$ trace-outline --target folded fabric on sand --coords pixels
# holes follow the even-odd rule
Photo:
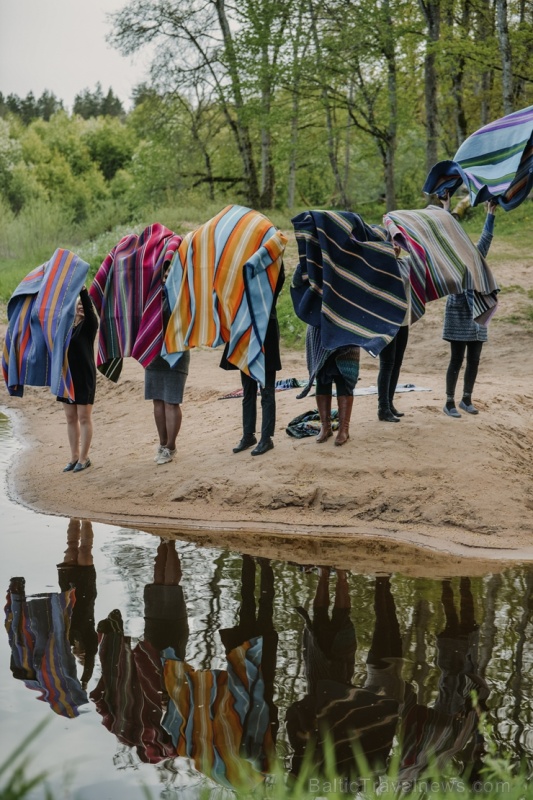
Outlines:
[[[263,385],[265,381],[263,346],[287,239],[265,216],[256,211],[237,205],[229,205],[213,218],[185,237],[174,258],[167,278],[166,289],[172,314],[166,330],[162,356],[173,365],[182,352],[198,346],[216,347],[228,342],[227,360]]]
[[[282,379],[276,380],[275,385],[275,391],[277,392],[289,390],[291,389],[304,387],[307,383],[307,381],[294,378],[286,378]],[[220,400],[225,399],[243,398],[243,389],[241,388],[217,398]],[[260,393],[260,389],[258,386],[258,396]]]
[[[121,239],[108,255],[97,272],[89,291],[100,319],[97,362],[98,370],[115,383],[121,375],[123,357],[133,356],[146,368],[160,353],[164,330],[162,307],[163,276],[165,265],[169,263],[181,242],[182,238],[158,222],[146,227],[140,235],[131,234]]]
[[[318,435],[321,427],[320,417],[317,409],[304,412],[290,421],[286,428],[286,432],[288,435],[299,439]],[[338,413],[337,409],[332,409],[331,416],[332,430],[337,430],[339,426]]]
[[[71,337],[77,299],[90,266],[72,251],[57,249],[50,260],[31,271],[16,288],[7,306],[8,324],[2,358],[2,371],[9,395],[23,397],[23,386],[49,386],[52,393],[63,398],[74,399],[74,388],[67,358],[67,352]]]
[[[295,312],[300,319],[310,325],[320,329],[321,346],[330,352],[342,346],[360,346],[376,356],[394,337],[405,316],[407,305],[404,286],[392,244],[384,240],[384,233],[365,224],[355,213],[313,210],[304,212],[292,219],[298,246],[301,286],[291,286],[291,294]]]
[[[460,225],[450,213],[437,206],[429,206],[425,209],[389,212],[384,217],[384,222],[393,240],[409,252],[412,268],[411,279],[413,307],[424,308],[426,303],[452,294],[459,294],[470,288],[473,296],[472,316],[479,324],[486,324],[494,312],[497,302],[498,285],[486,261]]]
[[[510,210],[518,206],[528,195],[533,185],[533,105],[492,122],[475,132],[462,143],[452,160],[439,161],[429,173],[423,188],[424,193],[442,196],[446,193],[453,194],[463,182],[468,190],[472,206],[496,197],[503,210]]]

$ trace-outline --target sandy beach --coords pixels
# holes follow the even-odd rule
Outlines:
[[[533,335],[504,319],[513,313],[525,290],[533,289],[533,259],[500,261],[495,274],[501,285],[523,288],[502,293],[498,313],[490,325],[474,395],[480,414],[452,420],[442,413],[449,345],[441,339],[444,300],[429,304],[424,318],[412,327],[400,381],[432,390],[398,393],[396,406],[406,414],[398,425],[377,421],[377,395],[355,397],[350,441],[339,449],[331,440],[319,446],[313,437],[298,440],[286,434],[286,426],[295,416],[316,407],[313,396],[298,400],[296,389],[278,392],[275,448],[261,457],[231,452],[241,436],[241,399],[220,399],[240,387],[239,374],[219,369],[220,350],[193,350],[183,409],[183,423],[174,462],[159,466],[153,462],[157,439],[151,403],[144,400],[143,369],[133,359],[125,359],[123,374],[116,385],[99,375],[94,413],[94,435],[90,470],[75,475],[61,473],[69,455],[63,410],[46,387],[26,387],[23,399],[11,398],[3,386],[0,407],[13,421],[15,433],[23,444],[9,474],[8,490],[12,498],[37,511],[138,528],[158,534],[164,531],[205,544],[310,564],[322,563],[374,571],[400,569],[407,574],[466,574],[494,570],[500,565],[533,559]],[[305,353],[284,350],[279,378],[306,378]],[[362,350],[359,388],[375,386],[378,362]],[[2,340],[6,326],[5,306],[0,312]],[[496,240],[490,255],[499,253]]]

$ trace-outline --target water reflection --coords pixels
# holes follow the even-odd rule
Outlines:
[[[11,650],[10,668],[14,677],[23,681],[28,688],[39,692],[39,699],[47,702],[55,713],[68,717],[79,716],[79,707],[89,702],[85,689],[92,675],[97,647],[97,637],[94,625],[94,603],[96,596],[96,576],[92,556],[93,531],[91,522],[71,518],[67,530],[67,546],[62,563],[58,564],[58,583],[62,591],[26,596],[26,579],[22,577],[12,577],[7,593],[5,611],[5,625]],[[80,680],[76,673],[76,657],[84,667]]]
[[[436,580],[411,579],[396,575],[360,575],[336,568],[306,568],[262,558],[196,547],[168,536],[162,539],[136,532],[110,529],[96,538],[89,520],[66,521],[66,550],[56,569],[58,590],[25,595],[37,577],[13,577],[9,583],[5,610],[12,676],[40,694],[56,714],[71,718],[84,711],[72,732],[72,747],[82,756],[86,721],[93,715],[103,724],[103,749],[117,770],[144,767],[157,770],[156,784],[185,798],[193,785],[256,788],[271,774],[275,755],[294,779],[300,774],[307,747],[313,747],[313,765],[318,775],[326,765],[326,739],[332,741],[338,775],[352,778],[360,772],[353,750],[355,742],[378,777],[395,755],[402,781],[414,781],[434,758],[441,768],[450,763],[471,782],[480,773],[486,746],[478,721],[485,713],[500,751],[510,749],[517,759],[531,760],[531,624],[533,572],[525,568],[485,577]],[[48,542],[33,537],[32,551],[40,546],[43,562],[50,559]],[[85,787],[85,797],[98,797],[97,779],[93,794]],[[19,551],[16,564],[24,563],[25,554]]]

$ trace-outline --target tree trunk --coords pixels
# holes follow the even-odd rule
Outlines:
[[[272,98],[271,83],[269,74],[268,49],[265,45],[263,49],[262,58],[263,65],[262,74],[262,88],[261,92],[262,98],[261,154],[261,191],[260,204],[262,208],[271,208],[274,204],[274,170],[272,160],[272,139],[270,129],[271,102]]]
[[[438,160],[438,115],[437,92],[437,74],[436,63],[437,47],[440,35],[440,0],[419,0],[420,6],[425,18],[427,26],[426,51],[424,61],[424,89],[426,124],[426,167],[428,172]]]
[[[327,143],[328,157],[333,175],[335,188],[335,194],[334,201],[340,203],[343,208],[347,208],[348,202],[345,193],[345,188],[341,178],[334,131],[333,116],[328,90],[325,81],[321,79],[321,96],[326,119]],[[315,10],[313,4],[313,0],[309,0],[309,6],[311,17],[311,26],[315,49],[317,74],[323,78],[324,74],[321,53],[321,47],[317,27]]]
[[[508,26],[508,17],[507,0],[495,0],[496,16],[496,25],[497,35],[502,67],[502,89],[503,109],[505,115],[512,113],[513,109],[513,94],[512,57]]]
[[[288,178],[287,206],[291,211],[294,207],[295,203],[296,185],[297,159],[298,132],[299,118],[299,107],[298,84],[296,81],[293,87],[292,104],[292,109],[290,125],[289,173]]]
[[[260,197],[257,174],[249,128],[244,116],[244,104],[240,78],[237,66],[237,61],[233,39],[225,10],[225,0],[217,0],[215,5],[224,42],[226,56],[228,60],[228,69],[232,87],[234,104],[236,116],[235,125],[238,146],[242,161],[246,185],[247,201],[252,208],[260,207]]]
[[[397,140],[397,75],[394,31],[389,0],[384,0],[383,5],[385,20],[385,37],[383,51],[386,59],[389,118],[388,124],[385,157],[385,188],[386,212],[396,209],[395,186],[395,156]]]

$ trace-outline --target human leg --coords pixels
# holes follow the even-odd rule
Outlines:
[[[92,414],[93,406],[91,403],[86,405],[78,405],[77,408],[78,419],[80,431],[80,452],[78,461],[83,464],[88,460],[88,456],[92,440],[93,432]]]
[[[67,434],[71,453],[70,464],[77,463],[80,453],[80,427],[78,419],[78,407],[76,404],[68,403],[62,403],[67,423]]]
[[[165,410],[165,401],[153,399],[153,410],[154,418],[159,438],[160,446],[162,448],[166,446],[167,440],[166,415]]]
[[[257,393],[258,387],[257,382],[241,370],[240,374],[243,391],[242,410],[242,418],[243,434],[240,442],[233,450],[234,454],[249,448],[257,442],[255,435],[257,411]]]
[[[409,335],[409,326],[405,325],[400,328],[396,336],[396,348],[394,362],[389,387],[389,402],[390,408],[393,414],[398,417],[404,416],[402,412],[399,412],[395,409],[393,401],[398,382],[401,369]]]
[[[276,372],[275,371],[268,371],[265,376],[265,386],[260,388],[262,414],[261,437],[259,442],[250,455],[255,456],[261,455],[272,449],[274,445],[272,438],[275,430],[276,404],[275,397],[275,378]]]
[[[467,343],[466,350],[466,364],[464,376],[463,396],[459,407],[471,414],[477,414],[478,410],[472,403],[471,397],[477,376],[483,342],[479,341],[472,341]]]
[[[448,416],[461,417],[455,406],[455,391],[458,379],[459,372],[461,368],[463,361],[467,343],[460,341],[451,341],[450,344],[451,351],[449,364],[446,375],[446,404],[443,410]]]
[[[180,429],[182,420],[182,412],[180,404],[164,402],[165,423],[167,438],[165,446],[172,454],[176,448],[176,439]]]
[[[337,400],[339,416],[339,427],[335,442],[335,446],[340,446],[346,443],[349,438],[349,429],[353,404],[353,392],[348,387],[345,380],[341,375],[335,378],[337,394]]]
[[[262,414],[261,441],[266,440],[273,437],[275,431],[276,413],[275,384],[276,371],[267,371],[265,378],[265,386],[261,388],[261,404]]]
[[[378,396],[378,418],[380,421],[399,422],[398,418],[394,416],[390,408],[390,385],[394,364],[396,352],[396,337],[379,353],[380,366],[377,380]]]
[[[331,423],[332,391],[332,382],[322,383],[317,377],[316,390],[316,399],[318,412],[320,417],[321,427],[318,435],[316,439],[316,443],[323,443],[333,435]]]

